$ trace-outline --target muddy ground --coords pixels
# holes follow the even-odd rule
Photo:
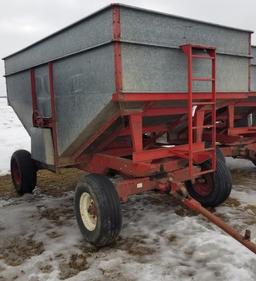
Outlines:
[[[60,175],[41,170],[38,174],[38,185],[34,195],[27,195],[20,198],[15,194],[9,175],[0,177],[0,194],[1,208],[0,231],[0,281],[23,280],[29,281],[58,280],[92,280],[96,281],[109,280],[127,281],[138,280],[210,280],[241,280],[245,281],[256,280],[255,257],[233,240],[222,233],[215,227],[188,210],[184,210],[178,203],[166,195],[152,193],[131,198],[127,203],[122,206],[124,219],[121,235],[114,245],[99,250],[84,242],[76,225],[73,210],[73,191],[79,178],[83,172],[72,169],[62,170]],[[256,219],[256,175],[254,166],[246,169],[233,169],[232,173],[234,185],[234,189],[229,199],[219,208],[214,211],[227,222],[233,225],[241,232],[250,227],[255,231]],[[239,251],[239,259],[235,257]]]

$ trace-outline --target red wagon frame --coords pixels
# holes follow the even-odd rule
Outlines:
[[[51,128],[54,152],[54,170],[64,167],[76,167],[91,173],[106,174],[112,170],[122,175],[122,179],[117,181],[115,185],[121,200],[126,201],[128,196],[151,190],[169,191],[178,198],[188,207],[200,213],[212,221],[247,247],[256,253],[255,245],[232,229],[190,197],[182,196],[184,189],[184,182],[189,180],[193,181],[197,178],[209,173],[214,173],[216,166],[216,155],[215,146],[216,140],[225,143],[222,135],[216,134],[216,119],[218,122],[220,116],[216,115],[216,100],[222,100],[222,106],[229,106],[229,125],[236,118],[232,112],[233,101],[245,100],[249,97],[249,92],[224,93],[216,91],[216,55],[214,47],[188,44],[180,47],[187,58],[188,91],[183,93],[145,93],[141,92],[133,93],[123,92],[122,84],[121,28],[120,9],[119,5],[112,5],[113,26],[113,42],[115,77],[115,91],[111,101],[126,104],[139,102],[142,106],[139,110],[129,109],[121,109],[108,120],[84,143],[70,156],[66,158],[60,158],[58,152],[53,70],[55,61],[48,62],[48,72],[50,89],[51,111],[51,118],[45,118],[40,114],[37,103],[35,69],[30,69],[33,113],[33,126]],[[155,144],[157,139],[184,122],[188,125],[183,133],[187,137],[177,139],[175,145],[166,147]],[[193,77],[192,64],[192,59],[209,59],[212,64],[212,77]],[[127,126],[118,128],[109,135],[93,152],[87,153],[86,149],[113,124],[119,117],[126,120]],[[181,116],[177,121],[171,124],[165,122],[154,125],[146,125],[142,122],[144,117],[169,116],[171,115]],[[210,92],[193,93],[193,81],[211,82],[212,88]],[[166,106],[161,108],[156,105],[160,101],[187,101],[187,106],[172,107]],[[211,167],[206,170],[201,170],[200,164],[210,159]],[[194,49],[206,52],[201,55],[193,54]],[[149,132],[149,137],[145,140],[142,135]],[[193,116],[193,106],[197,107]],[[127,139],[131,139],[131,143],[127,143]],[[209,143],[206,148],[205,139]],[[228,154],[224,148],[224,154]],[[183,119],[186,114],[187,118]]]

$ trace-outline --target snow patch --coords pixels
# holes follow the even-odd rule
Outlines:
[[[0,98],[0,175],[6,174],[10,172],[10,160],[12,153],[16,150],[21,149],[25,149],[30,151],[30,138],[26,131],[19,120],[14,112],[11,107],[7,106],[7,100],[4,98]]]

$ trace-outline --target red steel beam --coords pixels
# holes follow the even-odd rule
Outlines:
[[[104,174],[108,169],[112,169],[118,171],[122,174],[135,177],[144,177],[151,176],[160,171],[162,166],[166,172],[176,171],[174,170],[180,170],[184,167],[186,163],[181,159],[171,159],[165,162],[157,163],[152,164],[147,162],[133,162],[132,160],[102,153],[95,153],[91,159],[85,162],[87,164],[81,164],[80,168],[88,172]]]
[[[148,163],[134,163],[129,159],[122,158],[111,155],[107,155],[102,153],[98,153],[94,154],[91,160],[86,162],[85,166],[81,168],[88,172],[95,173],[105,174],[108,169],[112,169],[118,171],[123,174],[135,177],[143,177],[152,175],[153,173],[157,171],[157,167]]]
[[[136,152],[139,152],[143,150],[142,131],[142,116],[141,112],[137,112],[139,113],[134,113],[129,116],[129,125],[131,133],[131,137],[133,146],[133,150]]]
[[[229,136],[226,132],[222,134],[220,133],[219,132],[216,136],[216,141],[220,143],[225,145],[226,144],[232,144],[234,143],[239,144],[240,142],[240,136],[230,135]]]
[[[203,110],[197,110],[196,109],[194,118],[195,120],[195,136],[196,142],[202,142],[203,133],[203,129],[205,118],[205,111]]]
[[[54,151],[54,162],[56,168],[58,165],[58,154],[57,135],[57,121],[55,104],[54,87],[53,69],[53,65],[50,61],[50,63],[48,63],[49,84],[50,89],[51,113],[52,122],[51,125],[53,143]]]
[[[114,56],[115,76],[115,82],[116,92],[119,93],[122,91],[122,64],[120,39],[121,35],[121,31],[120,20],[121,22],[120,15],[120,7],[117,5],[113,5],[112,8],[112,28],[114,44]]]
[[[145,178],[136,179],[122,180],[120,181],[115,184],[116,189],[118,193],[119,197],[122,202],[126,202],[127,201],[129,196],[137,194],[140,194],[157,188],[157,183],[148,177]]]
[[[187,99],[188,99],[187,104],[188,110],[187,123],[187,127],[188,147],[189,173],[192,177],[193,163],[193,159],[192,148],[194,132],[192,128],[193,126],[193,75],[193,60],[192,56],[193,52],[192,47],[189,45],[183,45],[185,46],[181,46],[181,47],[187,58],[187,88],[188,94]]]
[[[256,134],[256,127],[239,127],[237,128],[229,128],[228,130],[228,134],[231,135],[235,135],[250,134]]]
[[[216,225],[236,240],[246,247],[251,251],[256,254],[256,245],[253,243],[247,238],[241,235],[234,229],[230,226],[225,223],[225,222],[215,215],[203,207],[202,206],[199,202],[191,198],[186,198],[181,201],[185,206],[203,216]]]
[[[187,92],[169,93],[156,92],[152,93],[141,92],[135,93],[131,93],[125,92],[121,94],[115,93],[114,93],[112,97],[113,101],[129,102],[146,101],[160,101],[175,100],[177,101],[182,100],[187,101],[188,94]],[[216,95],[216,99],[219,100],[230,100],[234,101],[236,99],[244,99],[248,98],[248,93],[246,92],[227,93],[223,92],[217,92]],[[204,100],[211,99],[213,93],[209,92],[201,92],[199,93],[193,93],[193,99],[196,100]]]
[[[188,154],[189,150],[188,144],[184,145],[179,145],[174,147],[164,148],[160,148],[156,149],[146,150],[139,152],[134,152],[133,155],[133,160],[136,162],[147,161],[164,158],[166,157],[177,156],[184,158],[188,158]],[[196,143],[194,144],[193,145],[193,150],[195,151],[204,149],[204,144],[202,143]]]
[[[238,107],[256,107],[256,102],[250,101],[244,101],[242,102],[236,103],[235,106]]]
[[[233,104],[231,105],[229,105],[228,108],[228,120],[229,128],[234,128],[234,108],[235,108]]]
[[[123,147],[118,148],[110,148],[101,152],[102,154],[106,154],[112,156],[122,157],[127,156],[132,154],[133,150],[132,148],[128,147]]]
[[[143,116],[160,116],[175,115],[184,114],[188,113],[188,111],[187,107],[164,107],[160,108],[147,108],[142,112]]]
[[[169,190],[170,192],[170,180],[173,181],[178,181],[182,180],[183,181],[188,180],[190,179],[189,172],[188,168],[182,168],[177,170],[170,173],[166,174],[166,176],[160,179],[155,178],[154,180],[150,177],[136,178],[124,180],[121,180],[115,183],[116,188],[121,201],[123,202],[127,201],[128,197],[132,195],[139,194],[152,190],[157,190],[161,192],[165,192]],[[196,172],[199,169],[195,168]]]

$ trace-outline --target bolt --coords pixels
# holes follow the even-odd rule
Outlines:
[[[246,240],[250,240],[251,238],[251,232],[248,228],[247,230],[246,228],[245,233],[243,238]]]

